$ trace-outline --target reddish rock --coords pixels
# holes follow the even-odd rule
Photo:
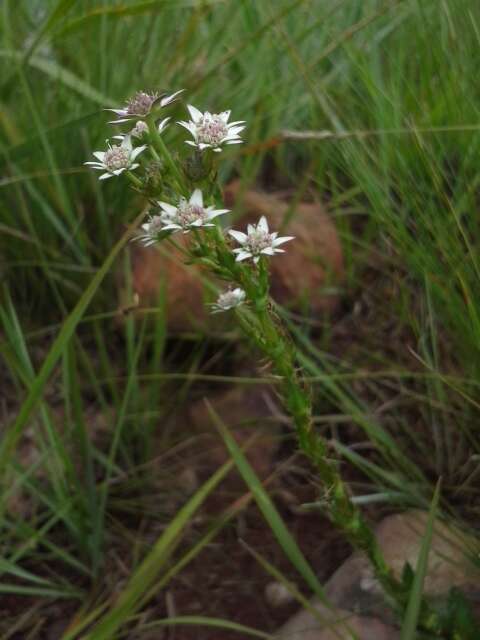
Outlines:
[[[299,312],[306,312],[314,317],[333,310],[338,300],[335,287],[342,283],[344,269],[342,249],[334,224],[320,203],[299,203],[289,217],[290,203],[280,197],[253,190],[241,194],[238,180],[225,188],[225,201],[232,209],[238,202],[242,212],[233,225],[240,230],[250,222],[256,222],[262,214],[268,218],[271,228],[295,236],[295,241],[289,244],[285,254],[273,257],[271,261],[272,297],[280,303]],[[171,331],[183,331],[204,325],[208,314],[204,304],[202,274],[197,266],[186,266],[180,252],[166,242],[159,248],[146,248],[136,243],[132,245],[132,287],[138,298],[140,307],[157,306],[161,288],[165,287],[168,322]],[[188,242],[188,237],[177,234],[174,239],[180,244]]]
[[[273,469],[274,455],[277,449],[279,430],[278,424],[271,420],[275,405],[268,388],[255,385],[254,387],[238,387],[226,392],[208,397],[209,403],[234,436],[239,445],[244,446],[252,436],[256,436],[255,442],[248,449],[245,453],[250,463],[258,475],[262,478],[266,478]],[[205,444],[203,448],[208,466],[218,467],[230,458],[217,430],[204,400],[199,400],[189,407],[185,417],[192,433],[207,435],[210,444]]]
[[[132,252],[132,284],[134,292],[138,295],[140,307],[158,306],[160,293],[164,288],[166,295],[166,311],[169,328],[173,331],[185,331],[202,325],[208,315],[205,309],[202,280],[202,273],[197,266],[185,265],[182,253],[171,245],[165,243],[158,248],[147,248],[137,244],[133,245]],[[176,240],[179,245],[186,243],[186,237],[179,234]]]
[[[306,310],[314,317],[333,310],[338,302],[338,295],[334,289],[342,282],[344,273],[343,252],[335,226],[322,204],[301,202],[290,212],[291,202],[275,195],[253,190],[242,193],[240,181],[235,181],[225,188],[225,201],[229,207],[238,206],[242,212],[235,224],[235,228],[241,229],[248,223],[256,223],[261,215],[266,216],[272,229],[281,229],[281,235],[292,235],[296,238],[286,248],[286,253],[271,259],[272,297],[282,304],[301,311]]]

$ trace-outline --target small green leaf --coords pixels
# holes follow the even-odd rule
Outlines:
[[[227,428],[222,422],[208,401],[206,400],[207,408],[233,459],[239,471],[254,497],[260,510],[271,528],[274,535],[287,556],[312,590],[322,601],[326,602],[326,597],[323,588],[282,519],[258,477]]]
[[[440,493],[441,480],[439,479],[434,494],[429,512],[425,533],[422,542],[415,572],[411,586],[408,603],[402,627],[401,636],[401,640],[416,640],[417,634],[417,626],[421,609],[423,586],[428,567],[428,558],[432,540]],[[406,567],[404,570],[404,575],[409,583],[411,578],[410,570]]]

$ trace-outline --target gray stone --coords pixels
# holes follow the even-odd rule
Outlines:
[[[329,603],[347,616],[352,627],[361,640],[394,640],[399,634],[391,625],[395,623],[393,613],[384,600],[381,589],[365,556],[357,552],[348,558],[332,576],[325,586],[326,595]],[[474,604],[480,602],[480,569],[471,560],[475,555],[478,559],[479,541],[451,525],[437,521],[435,527],[429,554],[428,568],[424,584],[424,593],[436,599],[446,596],[452,587],[460,589]],[[392,569],[396,577],[400,579],[406,561],[415,569],[427,523],[427,513],[417,510],[412,510],[401,514],[395,514],[384,519],[376,529],[377,540],[387,563]],[[350,638],[328,630],[309,610],[302,610],[281,629],[278,637],[293,640],[324,640]],[[315,598],[311,604],[326,618],[332,620],[332,614]]]
[[[304,610],[294,616],[281,630],[275,637],[279,640],[349,640],[353,637],[359,640],[398,640],[399,632],[391,626],[371,617],[357,615],[343,609],[329,609],[317,601],[315,605],[317,616],[308,610]]]

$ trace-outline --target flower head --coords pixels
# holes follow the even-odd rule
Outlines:
[[[150,131],[146,122],[142,120],[138,120],[133,128],[126,134],[120,134],[113,136],[114,139],[123,140],[126,136],[130,136],[138,139],[142,137]],[[159,122],[157,126],[158,133],[160,134],[164,131],[168,124],[171,119],[172,118],[168,117]]]
[[[184,198],[181,198],[177,206],[159,201],[158,203],[162,210],[161,217],[163,225],[163,230],[181,230],[186,234],[191,228],[206,227],[214,226],[211,221],[218,216],[227,213],[227,209],[216,210],[213,206],[208,207],[204,207],[202,193],[200,189],[195,189],[188,201]]]
[[[244,290],[240,288],[237,288],[232,290],[228,290],[218,296],[217,302],[210,305],[213,313],[217,313],[226,311],[236,307],[240,306],[245,300],[246,295]]]
[[[262,216],[256,225],[248,225],[246,234],[235,230],[230,230],[229,234],[242,246],[233,250],[236,255],[237,253],[236,262],[251,258],[257,264],[262,254],[272,256],[276,253],[284,252],[284,250],[277,248],[282,244],[293,239],[291,236],[279,237],[277,232],[270,233],[266,217]]]
[[[226,111],[219,114],[212,114],[208,112],[203,113],[191,105],[188,105],[188,110],[192,119],[187,122],[183,121],[177,122],[182,126],[188,130],[192,135],[194,139],[186,141],[186,143],[197,148],[201,151],[210,148],[217,152],[221,152],[221,145],[226,144],[236,144],[243,143],[238,134],[245,128],[244,121],[239,121],[228,123],[231,111]]]
[[[136,238],[138,240],[145,246],[150,246],[154,244],[160,240],[160,235],[164,229],[164,224],[161,215],[156,215],[149,218],[146,223],[142,224],[142,228],[143,232],[139,234]]]
[[[148,133],[148,126],[145,121],[141,120],[138,120],[133,128],[130,132],[131,137],[140,138],[146,133]]]
[[[133,170],[140,165],[134,161],[142,151],[146,149],[147,145],[143,145],[135,148],[133,148],[130,135],[124,135],[120,145],[110,145],[108,142],[108,148],[105,152],[99,151],[92,153],[97,158],[97,162],[85,162],[84,165],[89,165],[96,170],[100,170],[105,172],[100,176],[99,180],[107,179],[113,176],[117,176],[127,170]]]
[[[149,93],[142,91],[137,92],[133,97],[128,100],[124,108],[120,109],[105,109],[115,113],[118,118],[110,123],[113,124],[119,124],[140,118],[144,118],[150,114],[153,109],[158,107],[162,108],[172,103],[183,90],[180,90],[170,95],[164,94],[158,94],[157,92]]]

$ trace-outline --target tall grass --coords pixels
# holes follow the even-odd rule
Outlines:
[[[155,312],[118,324],[116,273],[128,268],[128,250],[113,248],[143,207],[126,189],[100,184],[81,164],[103,142],[108,107],[118,105],[139,88],[187,90],[188,101],[213,110],[232,109],[235,118],[248,121],[248,144],[226,163],[225,177],[239,174],[244,183],[315,190],[327,203],[341,233],[349,274],[343,294],[347,311],[319,336],[311,333],[308,322],[293,324],[301,362],[314,381],[319,416],[334,415],[326,424],[343,459],[362,469],[364,482],[353,487],[357,499],[368,502],[382,496],[386,507],[399,504],[429,507],[438,476],[443,476],[441,509],[469,528],[476,525],[478,455],[480,308],[477,294],[480,274],[478,201],[480,6],[476,0],[261,0],[169,0],[133,1],[3,0],[0,18],[0,271],[3,281],[0,312],[0,379],[5,410],[0,474],[10,480],[2,495],[2,573],[0,592],[84,599],[81,618],[84,627],[108,606],[110,593],[84,598],[105,563],[108,545],[125,543],[127,536],[118,523],[132,507],[114,495],[141,495],[137,515],[150,504],[151,477],[146,471],[153,429],[194,383],[205,342],[193,335],[193,347],[181,372],[185,383],[175,389],[168,371],[176,353],[167,355],[164,299]],[[343,422],[355,425],[374,453],[365,456],[341,436]],[[139,535],[129,561],[140,574],[146,546]],[[34,463],[19,454],[26,429],[33,432]],[[357,309],[365,299],[374,311],[373,325],[366,328]],[[342,324],[354,329],[344,352],[336,344]],[[98,423],[106,424],[106,445],[90,438]],[[280,136],[283,130],[319,132],[297,139]],[[153,518],[162,528],[173,514],[159,512]],[[131,617],[145,595],[139,595],[124,615]],[[381,291],[369,286],[372,271],[382,283]],[[378,345],[373,334],[381,324],[385,343]],[[106,624],[117,625],[116,609],[111,610]]]

